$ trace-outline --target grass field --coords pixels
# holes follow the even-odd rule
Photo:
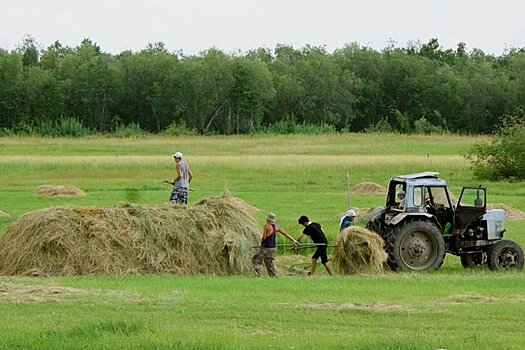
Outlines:
[[[323,273],[311,278],[281,275],[280,279],[201,276],[86,276],[50,278],[0,277],[0,349],[71,348],[107,349],[121,348],[142,349],[176,348],[187,349],[304,349],[308,348],[395,349],[524,349],[525,345],[523,314],[525,310],[525,273],[499,273],[464,270],[456,257],[448,256],[442,269],[425,273],[387,273],[382,276],[338,276],[330,278]],[[346,174],[350,175],[351,186],[366,181],[385,185],[391,176],[421,171],[438,171],[447,181],[455,197],[463,185],[478,185],[461,154],[480,138],[459,136],[416,136],[347,134],[316,136],[197,137],[171,138],[149,137],[135,139],[89,138],[75,139],[0,138],[0,209],[11,217],[0,217],[0,237],[9,224],[28,211],[56,205],[112,206],[120,202],[132,202],[146,205],[166,202],[171,188],[161,180],[174,178],[173,151],[183,151],[195,175],[190,202],[228,190],[259,209],[255,216],[261,225],[268,210],[275,212],[281,225],[296,237],[301,232],[296,220],[302,213],[321,223],[333,242],[340,214],[347,209]],[[522,183],[482,182],[488,189],[489,202],[504,203],[525,212],[525,188]],[[74,185],[87,192],[89,196],[74,198],[44,198],[34,195],[37,187],[44,184]],[[364,208],[382,205],[383,195],[350,195],[351,207]],[[525,246],[525,221],[507,221],[507,237]]]

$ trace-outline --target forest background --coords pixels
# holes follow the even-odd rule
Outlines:
[[[285,45],[242,52],[228,53],[212,48],[195,55],[185,56],[180,52],[168,52],[163,43],[155,43],[138,52],[124,51],[118,54],[107,54],[95,43],[86,38],[75,48],[62,46],[58,41],[44,50],[32,36],[26,36],[15,51],[0,50],[0,135],[80,136],[92,133],[139,132],[173,134],[236,134],[309,132],[307,126],[316,126],[313,130],[358,132],[377,131],[408,133],[450,132],[464,134],[482,134],[494,131],[502,115],[524,116],[525,112],[525,49],[510,49],[500,56],[488,55],[478,49],[467,51],[465,43],[460,42],[455,50],[442,49],[437,39],[401,47],[390,46],[380,51],[352,43],[328,53],[323,47],[308,46],[298,49]]]

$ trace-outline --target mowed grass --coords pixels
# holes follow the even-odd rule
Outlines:
[[[319,275],[309,278],[283,275],[277,279],[262,278],[197,276],[88,276],[44,278],[0,277],[0,348],[107,349],[121,348],[136,349],[259,349],[266,348],[289,349],[335,348],[346,349],[524,349],[525,273],[499,273],[464,270],[455,256],[447,256],[444,267],[436,272],[410,273],[387,273],[382,276],[326,276],[321,266]],[[338,218],[351,200],[352,207],[365,208],[382,205],[383,195],[360,195],[346,192],[346,175],[350,175],[350,186],[366,181],[384,185],[394,175],[422,171],[438,171],[447,180],[454,195],[458,197],[462,185],[479,185],[461,154],[481,138],[450,135],[440,136],[415,136],[350,134],[318,136],[196,137],[173,138],[147,137],[136,139],[89,138],[75,139],[0,138],[0,209],[12,216],[0,219],[0,237],[9,224],[25,212],[54,205],[111,206],[124,201],[146,205],[166,202],[171,186],[160,182],[174,177],[173,151],[183,151],[195,175],[189,202],[228,191],[260,209],[255,215],[261,225],[268,210],[275,212],[281,225],[294,236],[301,234],[297,219],[302,213],[321,223],[332,241],[336,238]],[[525,211],[525,190],[522,183],[482,182],[488,188],[489,202],[502,202]],[[72,184],[87,192],[89,196],[76,198],[42,198],[35,195],[37,187],[44,184]],[[507,236],[525,246],[524,221],[506,222]]]

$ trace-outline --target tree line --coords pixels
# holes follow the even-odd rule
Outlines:
[[[184,55],[180,52],[169,52],[162,43],[150,44],[139,52],[125,51],[118,54],[108,54],[88,38],[75,47],[64,46],[58,41],[42,50],[32,36],[26,36],[17,48],[11,51],[0,49],[0,129],[18,131],[44,125],[55,125],[71,119],[96,132],[111,132],[122,125],[133,125],[147,132],[158,133],[170,128],[186,128],[201,134],[251,134],[273,125],[320,125],[338,131],[450,132],[475,134],[492,132],[503,115],[523,116],[525,112],[525,49],[510,49],[500,56],[489,55],[478,49],[468,51],[465,43],[459,43],[455,50],[442,48],[436,38],[424,43],[412,43],[403,48],[391,45],[380,51],[353,43],[328,53],[324,47],[306,46],[300,49],[285,45],[277,45],[274,49],[260,48],[243,53],[228,53],[212,48],[194,55]]]

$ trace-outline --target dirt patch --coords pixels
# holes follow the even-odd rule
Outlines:
[[[76,187],[71,185],[57,185],[59,186],[51,185],[40,185],[37,190],[37,196],[58,197],[67,197],[86,196],[87,194],[83,191]]]
[[[5,212],[1,210],[0,211],[0,218],[3,217],[10,217],[10,215]]]
[[[360,194],[385,194],[386,192],[386,188],[378,184],[370,182],[363,182],[356,185],[351,188],[351,193]]]
[[[487,204],[487,209],[501,209],[505,210],[506,216],[506,220],[524,220],[525,218],[525,212],[521,211],[522,210],[515,209],[503,203],[490,203],[492,204]]]
[[[204,274],[227,275],[254,275],[251,260],[253,253],[252,246],[257,245],[260,238],[260,228],[249,212],[251,207],[240,199],[226,195],[206,198],[192,206],[180,205],[141,206],[125,203],[110,208],[65,206],[42,209],[25,214],[9,226],[0,242],[0,274],[9,275],[42,276],[65,275],[166,273],[182,275]]]

